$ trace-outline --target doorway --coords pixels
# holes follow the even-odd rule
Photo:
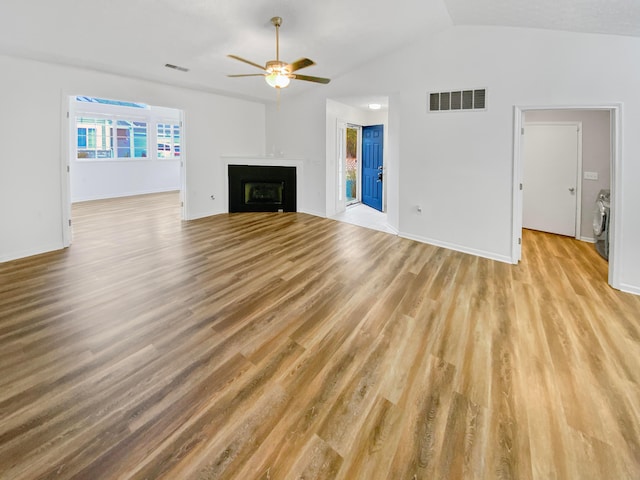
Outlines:
[[[608,271],[608,283],[615,288],[620,288],[615,250],[619,240],[615,206],[620,196],[620,138],[621,114],[619,105],[613,105],[574,107],[515,107],[514,127],[514,163],[512,263],[518,263],[522,254],[521,246],[522,228],[528,226],[524,220],[525,200],[524,192],[527,188],[526,162],[525,157],[528,139],[527,131],[531,132],[529,127],[536,123],[577,121],[582,119],[583,160],[582,167],[576,176],[577,180],[576,187],[569,185],[562,187],[567,190],[574,188],[577,197],[575,238],[590,242],[594,241],[592,226],[593,209],[599,189],[609,188],[611,192],[610,245]],[[589,116],[604,118],[599,129],[601,139],[594,135],[586,120]],[[600,141],[600,147],[594,146],[594,141]],[[577,189],[582,189],[579,196]],[[594,166],[593,161],[600,162]]]
[[[63,104],[67,118],[63,134],[65,150],[62,160],[63,164],[62,186],[63,216],[63,242],[65,247],[72,243],[72,203],[126,197],[165,192],[177,192],[180,215],[178,219],[185,219],[184,194],[185,190],[184,165],[184,133],[183,112],[178,109],[148,105],[144,103],[75,95],[64,95]]]

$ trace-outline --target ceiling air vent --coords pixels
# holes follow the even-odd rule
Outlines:
[[[470,89],[466,90],[459,90],[447,92],[435,92],[429,94],[428,111],[431,112],[482,110],[486,110],[486,89]]]
[[[188,72],[189,70],[188,68],[175,65],[167,63],[166,65],[165,63],[165,67],[183,72]]]

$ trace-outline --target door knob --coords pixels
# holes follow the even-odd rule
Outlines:
[[[571,193],[574,193],[575,189],[574,187],[570,187],[569,190]]]

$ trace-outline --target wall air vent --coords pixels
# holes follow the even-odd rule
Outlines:
[[[165,63],[165,67],[183,72],[188,72],[189,70],[188,68],[175,65],[167,63],[166,65]]]
[[[429,93],[428,104],[428,112],[434,112],[465,111],[474,110],[479,111],[487,109],[486,104],[486,89],[469,89],[465,90],[460,90],[445,92],[439,92]]]

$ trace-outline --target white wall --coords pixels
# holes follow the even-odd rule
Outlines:
[[[264,153],[265,137],[265,110],[262,104],[101,73],[4,56],[0,56],[0,70],[2,74],[0,132],[3,149],[0,183],[0,262],[63,247],[63,193],[61,187],[63,144],[68,96],[77,94],[147,103],[179,109],[185,112],[183,150],[186,172],[187,196],[185,200],[189,219],[223,212],[226,201],[222,196],[221,156],[240,154],[258,155]],[[38,139],[34,141],[33,130],[24,127],[34,123],[48,127],[38,130]]]
[[[343,96],[388,93],[390,97],[389,124],[398,141],[398,222],[401,235],[504,261],[510,261],[512,244],[512,210],[514,106],[593,105],[623,102],[622,197],[617,212],[622,245],[618,252],[620,288],[640,293],[640,202],[640,161],[640,136],[632,133],[640,130],[640,105],[637,100],[637,86],[640,79],[640,38],[595,35],[527,29],[488,27],[452,27],[361,68],[301,97],[283,101],[279,114],[272,109],[267,110],[267,142],[276,142],[281,150],[315,159],[325,158],[326,144],[318,139],[325,129],[325,99]],[[475,87],[487,87],[488,110],[481,112],[426,113],[427,92]],[[309,175],[306,186],[318,197],[317,208],[322,209],[324,169],[318,166],[317,176]],[[416,205],[422,205],[422,213],[417,212]]]
[[[598,172],[598,180],[585,180],[581,174],[581,229],[580,236],[586,240],[593,240],[594,236],[592,223],[595,203],[598,194],[601,189],[610,189],[610,164],[611,160],[610,127],[610,112],[601,110],[535,110],[525,112],[525,122],[582,122],[582,172]]]
[[[283,156],[301,159],[304,163],[305,178],[302,185],[296,186],[304,190],[303,205],[297,206],[299,210],[321,216],[325,216],[326,208],[326,193],[325,189],[326,175],[326,97],[317,94],[317,90],[308,95],[293,97],[289,96],[288,90],[284,90],[281,95],[280,106],[273,105],[267,105],[268,117],[266,124],[267,138],[266,143],[268,152],[278,154]],[[305,113],[308,107],[309,114]]]
[[[149,106],[145,109],[89,102],[79,102],[72,97],[70,103],[70,145],[69,158],[71,169],[70,177],[72,202],[178,190],[181,189],[180,158],[158,159],[155,147],[156,141],[155,127],[157,123],[179,124],[181,119],[180,110],[170,108]],[[121,116],[144,119],[148,125],[148,157],[141,159],[130,158],[125,160],[113,159],[77,159],[76,136],[73,121],[77,116],[91,117],[93,115],[102,115]]]

